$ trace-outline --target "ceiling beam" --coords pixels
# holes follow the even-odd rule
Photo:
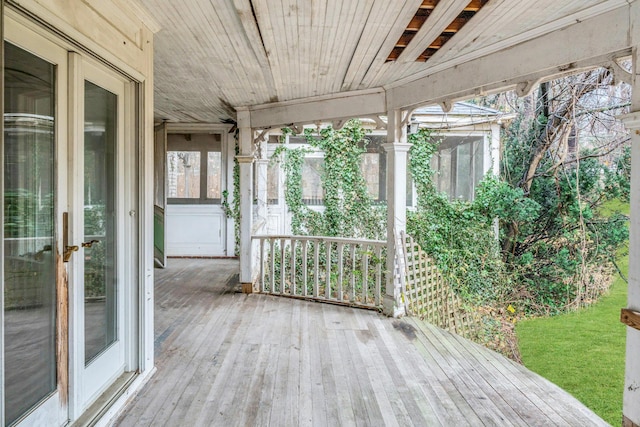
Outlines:
[[[414,62],[425,50],[428,46],[442,34],[466,7],[469,3],[469,0],[454,0],[450,1],[440,1],[435,7],[424,24],[420,28],[409,44],[400,55],[397,60],[399,62]]]
[[[328,96],[314,97],[297,100],[259,105],[249,107],[251,128],[263,128],[279,127],[294,124],[312,123],[318,121],[330,121],[382,114],[386,114],[386,100],[385,91],[382,88],[344,92]]]
[[[519,83],[536,80],[544,77],[557,75],[581,68],[606,64],[613,58],[629,53],[634,39],[640,38],[640,20],[630,12],[637,14],[636,8],[626,5],[612,11],[578,22],[556,31],[519,44],[413,80],[387,86],[388,109],[407,108],[444,101],[465,99],[480,93],[511,89]]]

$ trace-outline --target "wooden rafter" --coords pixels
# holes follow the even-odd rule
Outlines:
[[[423,62],[427,60],[459,31],[489,0],[471,0],[459,13],[434,40],[429,41],[429,45],[425,49],[415,60],[418,62]],[[395,45],[389,55],[386,61],[394,61],[398,59],[417,34],[423,27],[433,12],[439,4],[441,0],[423,0],[416,13]]]
[[[438,4],[439,0],[423,0],[422,4],[420,5],[419,9],[426,9],[430,10],[434,9],[437,4]]]

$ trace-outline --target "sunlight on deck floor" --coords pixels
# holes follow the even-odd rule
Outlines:
[[[127,408],[116,424],[120,426],[287,426],[304,425],[327,426],[347,425],[452,426],[475,425],[561,425],[585,426],[608,425],[571,396],[546,380],[497,354],[459,337],[412,319],[393,320],[375,312],[263,295],[246,295],[234,292],[238,263],[234,260],[200,260],[170,259],[167,270],[156,269],[156,374]]]

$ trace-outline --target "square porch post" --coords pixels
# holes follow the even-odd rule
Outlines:
[[[407,131],[406,127],[408,112],[400,110],[388,111],[387,134],[387,143],[383,145],[386,152],[387,171],[386,176],[387,211],[387,256],[386,267],[387,275],[385,295],[383,297],[383,310],[386,315],[396,317],[404,315],[404,307],[401,301],[401,289],[400,276],[396,259],[400,253],[398,245],[400,240],[396,237],[406,229],[406,192],[407,162],[408,154],[411,144],[407,143]]]
[[[239,278],[244,293],[251,293],[253,288],[253,276],[252,245],[251,236],[253,225],[253,164],[254,158],[252,149],[253,141],[253,134],[250,125],[250,114],[247,108],[237,108],[237,124],[239,131],[239,155],[236,156],[239,164],[240,208],[240,271]]]
[[[636,312],[640,312],[640,178],[640,58],[637,46],[633,51],[631,113],[621,118],[631,134],[631,178],[630,201],[630,229],[629,250],[628,295],[627,308]],[[625,380],[623,405],[624,427],[635,427],[640,426],[640,358],[640,331],[636,322],[636,327],[627,326],[626,359]]]

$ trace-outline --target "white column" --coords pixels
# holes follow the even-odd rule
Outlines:
[[[628,279],[628,297],[627,308],[640,313],[640,60],[637,48],[633,52],[632,98],[631,113],[623,117],[623,121],[630,131],[632,148],[631,165],[630,218],[629,266]],[[625,382],[623,404],[623,414],[625,418],[625,427],[640,426],[640,330],[627,326],[626,359]]]
[[[400,280],[396,266],[396,256],[399,252],[397,236],[406,229],[406,193],[407,157],[410,146],[407,142],[406,124],[403,120],[403,111],[395,110],[388,113],[387,134],[387,143],[383,145],[386,152],[387,173],[386,178],[387,218],[387,258],[386,269],[387,273],[386,290],[383,302],[384,313],[390,316],[397,317],[404,315],[404,307],[401,302],[400,293]]]
[[[253,138],[253,134],[250,125],[250,115],[248,109],[244,108],[237,108],[237,123],[239,131],[239,155],[236,157],[239,163],[240,197],[240,282],[244,293],[251,293],[253,288],[252,247],[251,236],[253,225],[253,161],[254,159],[252,150]]]

